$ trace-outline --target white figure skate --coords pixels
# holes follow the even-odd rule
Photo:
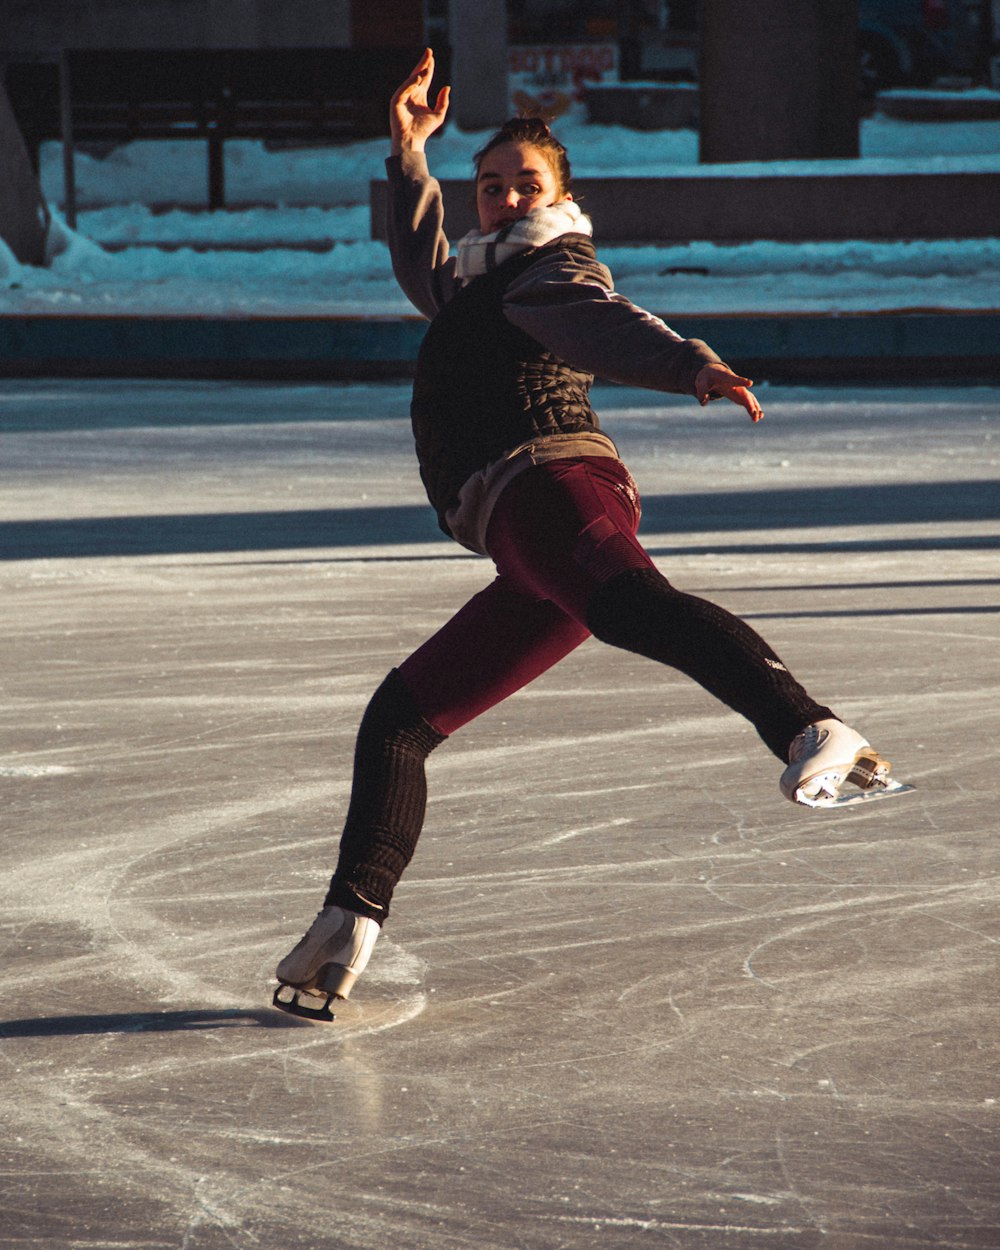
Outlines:
[[[306,1019],[328,1021],[335,1019],[329,1005],[333,998],[347,999],[356,980],[367,964],[380,931],[380,926],[376,921],[331,904],[321,910],[308,931],[289,954],[277,965],[276,976],[280,983],[272,999],[273,1005],[283,1011]]]
[[[855,804],[912,792],[915,788],[890,778],[891,763],[878,755],[863,736],[835,719],[826,719],[807,726],[793,741],[789,750],[789,763],[780,780],[781,792],[791,801],[811,807],[829,807]],[[847,784],[858,788],[842,793],[842,788]]]

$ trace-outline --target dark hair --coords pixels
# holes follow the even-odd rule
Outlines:
[[[509,119],[474,156],[473,160],[477,177],[483,160],[489,152],[499,145],[510,142],[523,142],[538,148],[544,153],[555,176],[560,194],[568,194],[571,188],[571,169],[566,149],[552,133],[547,124],[541,118],[520,116]]]

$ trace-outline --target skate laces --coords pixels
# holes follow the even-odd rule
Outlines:
[[[789,763],[793,764],[798,762],[805,756],[813,752],[829,735],[829,730],[814,724],[810,724],[793,739],[789,749]]]

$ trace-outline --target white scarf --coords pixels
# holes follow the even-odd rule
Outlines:
[[[456,276],[465,284],[475,277],[490,271],[509,258],[530,248],[540,247],[567,233],[592,235],[592,223],[574,201],[566,200],[552,206],[534,209],[527,215],[490,234],[483,234],[477,230],[471,231],[458,242]]]

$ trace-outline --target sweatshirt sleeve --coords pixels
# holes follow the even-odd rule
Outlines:
[[[602,263],[559,252],[541,260],[514,280],[505,293],[504,312],[509,321],[573,366],[610,381],[668,392],[695,394],[695,376],[705,364],[720,361],[716,353],[700,339],[684,339],[661,320],[615,292],[610,272]]]
[[[424,153],[406,152],[386,159],[389,193],[388,197],[387,234],[394,275],[405,295],[421,313],[430,319],[453,296],[457,284],[454,274],[455,260],[449,256],[449,245],[443,229],[443,206],[440,185],[430,174]]]

